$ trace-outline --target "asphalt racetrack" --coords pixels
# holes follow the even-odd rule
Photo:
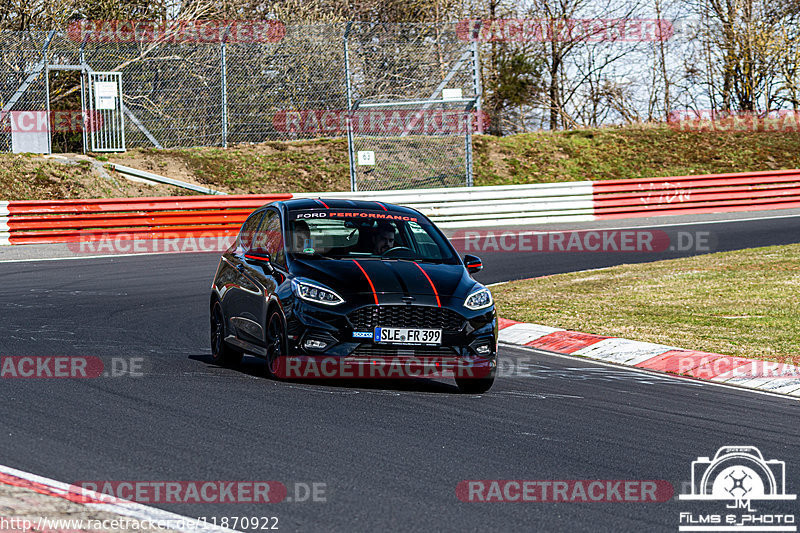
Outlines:
[[[784,460],[786,493],[800,492],[800,404],[795,400],[616,367],[501,345],[501,359],[508,368],[526,368],[524,375],[499,377],[491,391],[483,396],[461,395],[452,381],[278,382],[263,377],[263,361],[249,357],[235,370],[210,364],[207,297],[219,254],[178,254],[50,261],[0,262],[1,356],[97,356],[109,367],[135,363],[141,376],[120,375],[90,379],[1,379],[0,464],[70,483],[78,481],[217,480],[280,481],[292,491],[315,483],[324,488],[324,500],[270,504],[154,504],[189,517],[277,517],[280,531],[428,531],[678,531],[681,511],[697,516],[726,510],[717,502],[677,500],[677,494],[689,491],[693,460],[714,455],[721,446],[756,446],[769,459]],[[471,502],[458,499],[455,488],[465,480],[665,480],[674,487],[675,497],[663,502]],[[652,261],[696,252],[674,250],[661,253],[480,253],[486,269],[475,277],[484,283],[633,262]],[[690,219],[666,217],[655,222],[675,224],[664,231],[712,232],[714,251],[800,242],[800,215],[789,217],[716,223],[712,217]],[[797,500],[753,502],[754,513],[798,513]],[[573,225],[576,230],[601,225]]]

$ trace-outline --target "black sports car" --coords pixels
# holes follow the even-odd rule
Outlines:
[[[471,393],[485,392],[491,387],[496,373],[497,319],[491,292],[469,275],[483,268],[479,258],[467,255],[462,262],[450,242],[432,222],[416,210],[380,202],[333,199],[297,199],[266,204],[247,217],[235,242],[222,256],[213,282],[210,304],[212,355],[219,364],[238,364],[244,352],[267,359],[267,373],[280,378],[338,377],[454,377],[461,391]]]

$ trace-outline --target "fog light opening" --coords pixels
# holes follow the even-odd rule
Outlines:
[[[324,350],[328,345],[328,343],[317,339],[306,339],[303,344],[303,348],[310,350]]]

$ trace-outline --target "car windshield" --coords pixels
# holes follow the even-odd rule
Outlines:
[[[458,264],[458,259],[440,232],[426,218],[399,212],[350,209],[346,211],[321,209],[289,211],[288,251],[296,257],[324,259],[389,259],[454,264]]]

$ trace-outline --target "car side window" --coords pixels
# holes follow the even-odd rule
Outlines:
[[[415,222],[409,222],[408,226],[418,247],[421,254],[429,258],[440,260],[442,259],[441,251],[439,247],[433,239],[424,228]]]
[[[243,251],[247,251],[252,247],[253,237],[258,229],[263,215],[263,211],[258,211],[250,216],[243,225],[239,235],[239,244]]]
[[[278,212],[269,208],[266,212],[264,220],[256,234],[253,244],[253,249],[269,253],[272,262],[279,266],[286,266],[285,258],[283,236],[280,221],[280,216]]]

